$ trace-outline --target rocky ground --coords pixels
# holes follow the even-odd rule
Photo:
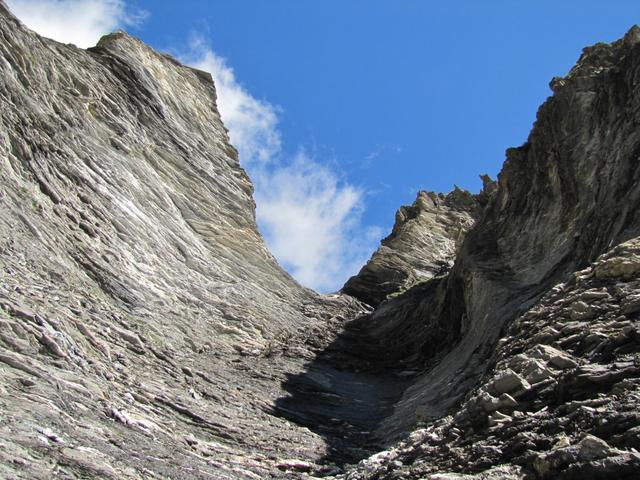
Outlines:
[[[257,230],[251,182],[240,165],[215,106],[215,87],[209,74],[185,67],[121,31],[103,38],[96,47],[86,51],[44,39],[24,28],[0,2],[0,478],[185,478],[241,479],[334,477],[343,479],[564,478],[637,478],[640,474],[640,373],[638,317],[640,313],[640,89],[640,29],[634,28],[619,42],[588,47],[568,76],[552,80],[553,95],[540,109],[534,129],[525,145],[510,151],[497,183],[487,179],[479,196],[457,190],[445,196],[421,192],[412,206],[400,208],[393,231],[367,265],[338,294],[322,296],[298,285],[275,261]]]

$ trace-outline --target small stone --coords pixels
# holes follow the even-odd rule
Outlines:
[[[46,333],[42,333],[39,340],[41,344],[45,346],[54,356],[61,358],[66,358],[66,354],[64,352],[57,343],[50,337]]]
[[[602,300],[611,298],[610,294],[608,292],[604,291],[591,290],[585,292],[581,295],[580,296],[581,300],[588,301],[598,300]]]
[[[35,313],[26,307],[21,305],[12,305],[11,312],[12,315],[18,318],[21,318],[30,321],[35,321]]]
[[[573,360],[569,357],[565,355],[559,355],[551,358],[549,361],[550,364],[560,369],[567,369],[574,368],[579,364]]]
[[[554,374],[551,370],[546,367],[544,362],[543,362],[537,358],[532,358],[528,355],[520,354],[513,357],[509,364],[513,370],[519,372],[530,384],[534,384],[553,376]]]
[[[36,385],[36,382],[28,378],[20,378],[19,380],[22,385],[26,387],[31,387]]]
[[[553,449],[557,449],[569,447],[571,445],[570,438],[567,436],[563,434],[556,441],[553,446]]]
[[[476,399],[476,405],[485,411],[489,413],[493,412],[498,409],[500,403],[498,399],[492,396],[486,392],[482,392]]]
[[[502,413],[498,411],[496,411],[489,417],[488,422],[490,426],[496,426],[511,420],[513,418],[508,415]]]
[[[94,228],[87,222],[83,220],[84,221],[80,221],[79,226],[87,235],[93,238],[97,238],[98,236]]]
[[[530,389],[530,383],[511,370],[507,370],[507,372],[494,380],[491,385],[493,389],[499,394],[517,392]]]
[[[606,457],[610,452],[611,448],[606,441],[592,435],[587,435],[578,445],[582,459],[585,460],[589,460]]]
[[[61,444],[65,443],[63,439],[58,435],[54,433],[51,429],[47,428],[39,428],[36,430],[49,440],[53,441],[53,442]]]
[[[289,471],[308,472],[312,471],[313,467],[311,463],[300,460],[294,459],[283,459],[276,463],[276,468],[277,468],[283,471]]]
[[[578,301],[573,303],[570,307],[570,316],[572,320],[586,320],[592,318],[595,314],[587,303],[583,301]]]
[[[518,402],[510,395],[506,393],[505,393],[500,396],[499,401],[499,408],[501,408],[514,409],[518,407]]]
[[[548,345],[537,345],[534,349],[531,355],[534,357],[542,359],[548,362],[552,366],[561,369],[573,368],[577,366],[577,362],[572,359],[570,355],[558,349]]]

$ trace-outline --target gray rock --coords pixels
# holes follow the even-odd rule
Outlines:
[[[38,37],[22,26],[0,1],[0,141],[2,195],[0,213],[0,294],[2,333],[0,340],[0,383],[12,387],[2,392],[3,418],[0,435],[7,447],[0,456],[0,478],[50,478],[39,471],[55,464],[63,477],[163,478],[217,476],[252,478],[282,475],[271,456],[312,459],[323,455],[323,437],[271,413],[288,374],[302,370],[306,360],[335,337],[343,320],[363,310],[362,304],[345,297],[322,297],[300,286],[276,264],[256,226],[252,187],[216,109],[216,89],[209,75],[183,66],[167,55],[159,54],[125,32],[111,34],[87,51]],[[69,447],[61,451],[50,448],[53,440],[39,433],[49,447],[32,442],[34,423],[57,432]],[[208,439],[197,456],[188,443],[174,440],[189,435]],[[239,352],[260,352],[270,347],[271,361]],[[307,339],[311,330],[320,332],[311,346]],[[22,461],[6,461],[12,451]],[[305,355],[288,354],[298,347]]]
[[[383,240],[380,247],[358,274],[350,278],[341,290],[373,306],[377,306],[390,295],[402,291],[419,282],[424,282],[447,271],[451,266],[459,245],[482,211],[481,198],[456,187],[455,190],[446,195],[420,191],[413,205],[401,207],[397,213],[392,233]],[[493,184],[486,176],[485,196]]]
[[[457,189],[447,196],[421,192],[413,206],[400,208],[394,230],[358,276],[348,282],[342,294],[322,296],[298,285],[270,255],[256,226],[252,187],[215,107],[216,91],[210,75],[181,65],[123,32],[111,34],[87,51],[38,37],[14,19],[0,0],[0,331],[0,476],[8,478],[252,478],[305,478],[331,474],[343,479],[492,478],[638,478],[638,429],[640,425],[640,351],[635,304],[640,292],[640,166],[640,98],[636,73],[640,67],[640,29],[634,28],[620,41],[588,47],[568,76],[552,81],[553,94],[539,110],[535,127],[524,146],[510,150],[497,183],[485,178],[485,189],[477,196]]]
[[[541,455],[532,463],[538,475],[542,478],[553,478],[557,477],[558,473],[566,469],[572,464],[592,461],[614,456],[615,450],[610,447],[605,441],[591,435],[588,435],[576,445],[557,449]]]
[[[577,367],[577,362],[568,354],[548,345],[537,345],[531,355],[544,360],[554,367],[561,369],[567,369]]]
[[[508,370],[499,376],[490,384],[490,388],[499,394],[521,392],[530,388],[530,384],[519,375],[512,371]]]

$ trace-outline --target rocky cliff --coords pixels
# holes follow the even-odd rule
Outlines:
[[[456,190],[447,196],[421,192],[413,206],[400,208],[393,231],[359,274],[348,281],[340,295],[321,296],[300,286],[276,264],[256,228],[251,186],[217,112],[215,87],[209,75],[183,66],[124,33],[111,34],[87,51],[44,39],[23,27],[0,2],[0,392],[0,478],[201,478],[234,479],[338,477],[352,479],[462,478],[462,473],[484,478],[634,478],[640,475],[640,333],[637,328],[640,312],[640,159],[640,30],[634,27],[621,41],[587,48],[570,74],[552,81],[553,96],[540,108],[534,129],[524,146],[510,150],[496,184],[487,180],[480,196]]]
[[[581,478],[635,478],[640,471],[637,443],[639,350],[637,296],[640,172],[640,133],[638,127],[640,52],[640,29],[634,27],[619,42],[588,47],[568,76],[552,80],[553,95],[540,109],[532,132],[524,146],[509,150],[498,185],[480,219],[466,236],[450,272],[384,303],[369,317],[367,333],[385,346],[383,363],[408,365],[416,373],[388,416],[378,425],[378,435],[397,439],[417,417],[428,425],[397,449],[366,462],[348,478],[418,478],[443,470],[478,472],[502,465],[486,477]]]
[[[251,183],[241,167],[215,106],[216,91],[210,75],[182,66],[124,33],[109,35],[88,51],[46,40],[25,29],[0,2],[0,231],[0,321],[0,438],[0,478],[72,476],[207,478],[265,477],[282,458],[311,458],[323,454],[322,438],[268,413],[272,402],[284,393],[280,387],[286,373],[301,370],[307,350],[294,351],[308,334],[320,345],[333,317],[353,315],[359,308],[353,299],[321,297],[299,286],[277,265],[256,229]],[[294,353],[269,358],[285,346]]]
[[[396,220],[391,234],[381,242],[380,247],[358,274],[349,279],[343,287],[342,292],[355,297],[373,306],[377,306],[390,295],[405,290],[416,283],[428,280],[451,267],[459,244],[480,213],[483,197],[473,195],[457,188],[446,196],[432,192],[420,192],[412,206],[402,206],[396,214]]]

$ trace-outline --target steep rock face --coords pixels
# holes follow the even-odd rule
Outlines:
[[[636,26],[621,40],[610,45],[601,44],[585,49],[580,61],[565,78],[552,81],[555,94],[541,108],[534,128],[525,146],[507,151],[508,157],[498,181],[498,188],[475,227],[467,234],[450,274],[434,279],[384,303],[360,324],[368,324],[367,335],[386,348],[381,356],[366,351],[368,361],[402,365],[415,373],[393,410],[378,427],[378,434],[390,438],[410,428],[416,421],[438,419],[450,411],[489,369],[498,338],[513,319],[530,309],[545,293],[612,247],[640,235],[640,148],[638,78],[640,67],[640,30]],[[616,302],[626,302],[625,297],[637,294],[634,283],[619,292],[611,308],[595,309],[581,323],[572,327],[577,335],[582,327],[585,336],[599,337],[596,319],[606,322],[617,315]],[[612,356],[601,358],[600,372],[605,376],[621,367]],[[637,342],[633,335],[622,351],[631,355],[627,361],[637,362]],[[472,445],[474,428],[465,424],[464,444]],[[548,341],[561,351],[575,338]],[[456,470],[471,471],[482,468],[468,466],[460,456]],[[633,273],[634,257],[616,261]],[[533,317],[532,331],[546,327],[541,317]],[[612,336],[620,335],[621,346],[627,333],[613,329]],[[622,376],[637,377],[635,366]],[[637,408],[637,396],[625,408]],[[631,470],[637,473],[636,460],[631,459]],[[626,427],[636,427],[636,420],[630,419]],[[635,325],[620,319],[621,327]],[[527,383],[520,383],[521,389],[527,390]],[[560,421],[552,414],[550,422]],[[562,394],[555,401],[564,402]],[[486,429],[481,435],[492,435]]]
[[[385,409],[377,410],[372,435],[391,444],[420,422],[428,426],[397,447],[364,460],[346,479],[418,478],[444,471],[474,473],[484,471],[478,478],[552,478],[566,467],[572,469],[566,478],[619,476],[632,479],[640,473],[637,456],[629,449],[639,423],[633,411],[638,409],[638,341],[634,306],[637,294],[636,240],[609,253],[594,266],[594,272],[614,271],[607,279],[573,287],[571,283],[552,289],[614,246],[639,235],[640,153],[637,74],[640,67],[640,29],[634,28],[621,40],[610,45],[601,44],[586,49],[577,66],[563,79],[553,79],[555,94],[542,106],[527,144],[509,151],[497,185],[482,194],[487,205],[459,248],[453,268],[385,300],[372,312],[347,323],[343,332],[301,375],[290,380],[290,387],[314,385],[314,392],[329,393],[312,380],[321,372],[335,367],[369,380],[369,390],[338,388],[332,398],[316,395],[314,411],[333,411],[329,405],[347,404],[365,405],[374,395]],[[606,408],[572,428],[566,439],[555,436],[576,417],[574,401]],[[512,321],[525,313],[526,322],[516,321],[508,336],[498,342]],[[298,392],[293,396],[309,402],[311,396]],[[609,425],[611,430],[594,430],[594,424]],[[600,440],[583,435],[595,431]],[[572,370],[579,365],[589,365],[583,370]],[[379,285],[371,282],[374,295]]]
[[[543,106],[527,144],[510,151],[497,185],[489,183],[479,197],[456,191],[444,198],[422,193],[412,207],[402,209],[394,232],[351,285],[353,295],[379,307],[374,311],[348,295],[319,296],[295,283],[276,263],[256,230],[251,187],[215,109],[215,88],[208,75],[183,66],[123,33],[109,35],[88,52],[43,39],[22,27],[0,2],[0,380],[0,476],[10,478],[307,478],[305,472],[351,479],[442,478],[441,472],[481,473],[479,478],[638,478],[638,367],[640,147],[638,81],[640,66],[640,30],[634,28],[620,42],[588,48],[568,76],[551,82],[555,93]],[[357,460],[401,437],[405,440],[343,472],[331,463]],[[459,235],[476,220],[461,243]]]
[[[33,263],[54,264],[67,278],[78,270],[133,311],[186,318],[192,315],[191,308],[220,319],[219,325],[207,325],[213,339],[217,330],[244,343],[263,343],[265,337],[285,326],[287,317],[310,296],[282,271],[268,252],[255,226],[251,183],[240,166],[215,108],[215,89],[210,76],[178,65],[124,33],[109,35],[89,52],[45,41],[29,33],[11,28],[7,17],[3,17],[3,69],[2,154],[7,195],[3,202],[5,228],[45,244],[29,255]],[[219,308],[210,292],[223,292],[227,297],[266,299]],[[267,298],[279,295],[289,298],[276,307]],[[175,342],[183,335],[176,330]]]
[[[401,291],[418,282],[426,281],[452,266],[458,246],[480,213],[481,206],[478,198],[468,192],[457,188],[447,195],[421,191],[412,206],[402,206],[396,214],[395,224],[392,233],[382,241],[380,247],[358,274],[350,278],[343,287],[342,292],[355,297],[373,306],[377,306],[391,294]]]
[[[123,33],[110,34],[88,51],[44,39],[24,28],[0,2],[0,412],[0,478],[100,477],[125,478],[261,478],[281,474],[277,464],[284,458],[320,459],[325,449],[322,437],[270,414],[287,373],[300,371],[311,350],[305,339],[310,336],[319,349],[341,322],[360,308],[351,298],[321,297],[297,284],[276,264],[255,227],[252,185],[240,164],[215,107],[216,93],[210,75],[183,66]]]
[[[433,479],[448,478],[503,479],[538,478],[542,479],[637,478],[640,468],[640,355],[640,238],[635,238],[614,248],[597,259],[593,264],[554,287],[511,325],[492,356],[493,369],[466,397],[453,416],[446,416],[412,432],[409,438],[390,449],[362,462],[346,478],[350,480],[369,479]],[[436,472],[462,472],[477,475],[460,477],[455,475],[444,477]]]
[[[487,361],[504,326],[528,308],[555,284],[586,265],[610,247],[640,234],[640,165],[638,160],[640,142],[637,77],[640,64],[640,30],[635,26],[623,39],[612,44],[600,44],[586,49],[578,63],[564,79],[554,81],[555,94],[540,108],[536,123],[528,140],[522,147],[508,150],[505,165],[498,179],[498,187],[481,218],[465,238],[451,273],[427,286],[419,286],[386,303],[370,317],[371,336],[388,339],[393,349],[386,354],[421,372],[396,405],[394,414],[385,419],[380,429],[382,434],[391,436],[407,429],[416,418],[415,411],[423,411],[427,418],[437,418],[458,402],[487,368]]]

